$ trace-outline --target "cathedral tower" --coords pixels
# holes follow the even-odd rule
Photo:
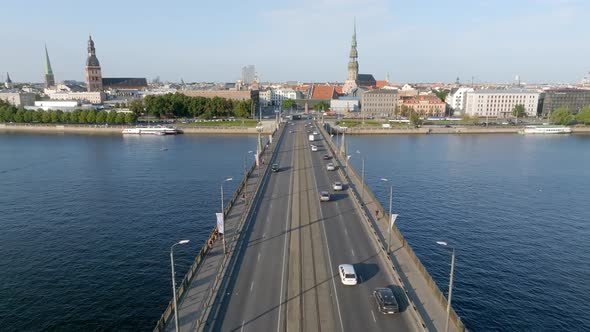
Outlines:
[[[358,57],[356,35],[356,23],[355,21],[352,39],[351,48],[349,55],[348,72],[347,78],[344,84],[343,89],[343,93],[348,94],[353,90],[358,87],[358,63],[357,59]]]
[[[54,74],[53,74],[50,62],[46,45],[45,46],[45,88],[49,89],[54,87],[55,85]]]
[[[100,64],[96,56],[96,54],[93,39],[89,35],[88,46],[88,55],[86,65],[86,79],[87,91],[92,92],[98,92],[102,91],[102,77]]]

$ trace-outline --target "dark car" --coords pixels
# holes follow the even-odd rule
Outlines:
[[[376,288],[373,293],[377,303],[380,312],[386,314],[393,314],[399,312],[399,307],[394,295],[391,289],[387,288]]]
[[[274,163],[276,164],[272,164],[271,169],[274,172],[279,172],[280,169],[278,164]]]
[[[324,160],[328,160],[332,158],[331,157],[329,154],[324,154],[323,157]]]

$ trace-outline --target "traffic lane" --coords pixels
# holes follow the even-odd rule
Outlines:
[[[348,197],[348,193],[340,192],[335,200],[324,204],[325,216],[331,215],[337,217],[325,220],[328,232],[332,235],[328,238],[330,246],[334,248],[333,258],[344,260],[341,263],[353,263],[361,281],[359,285],[351,287],[342,285],[343,289],[341,299],[343,311],[352,313],[360,308],[367,308],[363,321],[375,325],[366,325],[381,329],[390,328],[394,326],[404,330],[416,330],[410,311],[395,315],[383,315],[379,313],[372,292],[376,287],[391,287],[399,297],[401,288],[393,283],[394,278],[383,256],[370,235],[362,224],[351,197]],[[327,171],[323,160],[316,158],[315,170],[319,190],[331,190],[331,183],[336,180],[340,180],[336,172]],[[352,320],[350,315],[344,315],[347,317],[345,326],[355,329],[362,328],[361,320],[356,317]]]
[[[282,170],[270,175],[277,178],[277,184],[269,194],[262,198],[268,201],[269,211],[264,220],[261,240],[255,244],[259,246],[257,257],[257,266],[252,266],[255,270],[254,275],[249,287],[249,303],[242,310],[244,311],[243,330],[259,331],[274,328],[278,325],[280,303],[282,270],[276,267],[282,267],[284,256],[273,254],[283,252],[285,239],[285,220],[289,220],[288,209],[283,209],[288,205],[291,198],[289,193],[291,184],[292,171],[287,171],[282,166]],[[293,138],[290,137],[284,146],[283,153],[276,162],[280,165],[292,165]],[[272,267],[275,271],[269,272],[266,267]]]
[[[288,202],[289,196],[272,197],[274,193],[279,192],[289,181],[288,172],[278,172],[271,175],[258,210],[254,212],[254,221],[245,250],[243,258],[239,266],[235,283],[234,289],[224,312],[224,317],[218,329],[223,331],[227,330],[240,329],[247,323],[256,323],[256,317],[266,319],[265,315],[259,310],[258,299],[268,299],[272,294],[272,289],[269,293],[266,288],[257,288],[255,291],[253,282],[260,283],[257,273],[264,270],[263,266],[274,263],[266,261],[276,259],[273,255],[263,254],[267,246],[276,246],[276,242],[280,241],[280,233],[273,228],[271,241],[265,241],[267,227],[276,225],[266,219],[272,215],[274,219],[279,219],[273,212],[273,204],[280,206]],[[284,152],[292,149],[282,147],[293,143],[291,138],[285,137],[278,149],[282,152],[277,155],[279,162],[287,163],[291,160],[290,153]],[[262,275],[262,284],[271,287],[276,278],[271,277],[274,270]],[[250,289],[258,295],[254,298],[250,296]],[[276,291],[277,286],[272,288]]]

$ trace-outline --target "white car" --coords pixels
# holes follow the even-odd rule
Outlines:
[[[311,151],[315,151],[314,152],[318,151],[318,147],[315,145],[311,145]]]
[[[329,163],[326,165],[326,169],[329,171],[334,171],[335,169],[335,167],[333,163]]]
[[[314,135],[318,135],[318,132],[316,131],[313,132]]]
[[[330,199],[330,193],[327,191],[321,191],[320,194],[320,201],[329,201]]]
[[[353,265],[349,264],[341,264],[338,269],[342,284],[347,285],[356,285],[357,283],[357,276],[355,271]]]
[[[333,183],[333,190],[338,191],[344,190],[343,189],[343,184],[341,182],[337,181]]]

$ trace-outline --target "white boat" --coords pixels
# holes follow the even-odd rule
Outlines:
[[[567,134],[572,133],[572,132],[571,128],[565,126],[561,126],[555,125],[556,126],[547,125],[543,125],[541,126],[526,126],[522,133],[525,134]]]
[[[127,128],[122,131],[122,134],[149,135],[174,135],[178,134],[177,129],[169,127],[135,127],[133,128]]]

